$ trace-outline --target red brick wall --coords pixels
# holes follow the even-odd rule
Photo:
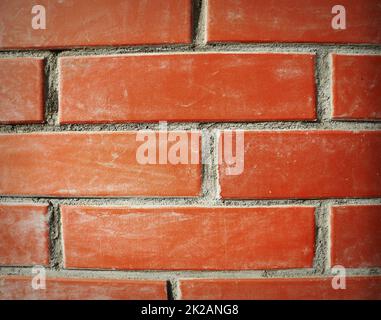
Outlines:
[[[31,13],[35,0],[0,1],[0,299],[381,299],[381,76],[381,0],[325,0],[152,0],[38,1],[45,9],[46,29],[34,29],[32,22],[37,13]],[[233,145],[243,156],[243,167],[233,175],[225,153],[231,130]],[[332,28],[332,8],[339,4],[345,7],[346,27],[339,30]],[[47,275],[46,289],[32,289],[36,266],[44,266]],[[338,265],[345,267],[346,289],[333,288]],[[146,142],[153,154],[148,163],[138,161],[141,145]],[[148,141],[138,138],[144,132]]]

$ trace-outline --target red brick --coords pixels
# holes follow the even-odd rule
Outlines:
[[[293,268],[312,267],[314,244],[314,208],[309,207],[257,208],[195,208],[191,207],[143,208],[109,207],[88,207],[62,206],[62,217],[65,267],[72,268],[132,269],[183,270],[231,270]]]
[[[351,55],[333,55],[333,117],[337,119],[380,120],[381,116],[381,56]]]
[[[0,265],[19,265],[23,266],[34,265],[49,265],[48,220],[47,205],[8,204],[0,204]]]
[[[147,122],[164,120],[171,121],[239,121],[262,120],[312,120],[316,118],[315,103],[314,54],[258,54],[236,53],[209,53],[205,54],[156,54],[111,56],[65,57],[60,59],[60,123]]]
[[[43,122],[44,118],[44,60],[37,58],[0,58],[0,124],[19,123],[34,123]]]
[[[223,0],[208,0],[208,23],[207,30],[208,41],[213,42],[313,42],[340,43],[366,43],[381,44],[381,0],[365,0],[361,1],[345,0],[340,1],[332,0],[311,0],[307,1],[293,0]],[[334,5],[343,5],[346,10],[346,20],[347,24],[345,30],[334,30],[331,25],[332,19],[335,15],[331,13]]]
[[[365,205],[363,206],[338,206],[332,208],[332,222],[331,241],[332,245],[331,254],[331,260],[332,266],[337,265],[341,265],[347,268],[381,267],[381,205]]]
[[[110,46],[141,44],[179,43],[191,43],[191,0],[152,0],[148,1],[132,0],[92,0],[70,1],[43,0],[33,3],[29,0],[0,1],[0,27],[2,34],[0,41],[0,48],[56,48],[90,46]],[[46,9],[46,30],[33,30],[31,22],[34,15],[30,13],[34,4],[43,5]]]
[[[122,300],[165,300],[167,297],[165,281],[131,280],[101,279],[49,278],[46,281],[46,289],[36,290],[32,288],[32,278],[26,277],[7,276],[5,277],[0,277],[0,300],[109,300],[113,299]]]
[[[2,175],[0,182],[0,194],[11,195],[79,196],[170,196],[198,196],[201,186],[201,164],[139,164],[136,158],[137,149],[145,142],[136,141],[136,132],[130,132],[73,132],[51,133],[7,134],[0,135],[0,171]],[[194,150],[189,143],[188,150],[189,155]],[[175,142],[168,142],[169,149]]]
[[[251,131],[245,132],[244,141],[244,169],[242,175],[226,175],[227,164],[223,160],[219,169],[220,175],[221,194],[223,198],[262,198],[266,199],[311,198],[377,197],[381,196],[381,131],[362,131],[358,132],[346,131]]]
[[[336,290],[332,288],[331,278],[320,278],[258,279],[205,280],[198,279],[194,280],[181,280],[180,285],[182,299],[207,300],[268,300],[333,300],[338,299],[343,300],[366,299],[381,299],[381,277],[346,277],[346,289],[340,289]]]

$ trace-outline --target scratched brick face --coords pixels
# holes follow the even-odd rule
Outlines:
[[[5,276],[0,278],[1,289],[0,294],[0,299],[9,300],[17,299],[28,300],[163,300],[167,299],[166,284],[164,281],[119,280],[105,279],[86,279],[64,278],[50,278],[46,280],[46,290],[34,290],[31,286],[31,277],[13,276]]]
[[[201,183],[201,163],[177,164],[168,163],[160,164],[141,164],[137,159],[137,152],[142,143],[137,141],[136,132],[67,132],[51,133],[0,134],[0,147],[3,151],[0,155],[0,167],[3,177],[0,181],[0,192],[5,195],[22,195],[31,196],[36,195],[58,197],[82,197],[155,196],[171,197],[180,196],[196,196],[200,193]],[[186,151],[192,154],[192,145],[188,144]],[[159,147],[155,145],[153,151],[158,154]]]
[[[38,0],[0,0],[0,300],[168,300],[172,299],[329,300],[381,299],[381,0]]]
[[[168,0],[164,1],[156,0],[145,1],[131,0],[114,0],[110,1],[98,0],[65,1],[49,0],[44,0],[34,3],[29,0],[0,1],[0,28],[3,32],[0,42],[0,47],[5,49],[14,48],[65,48],[91,46],[113,46],[145,44],[162,44],[189,43],[191,39],[191,0]],[[46,30],[34,30],[31,26],[31,9],[33,4],[38,4],[44,6],[46,13]]]
[[[345,0],[341,1],[329,0],[310,0],[306,2],[298,0],[223,0],[208,0],[207,39],[211,42],[289,42],[332,43],[366,43],[381,44],[381,2],[377,0],[365,0],[361,1]],[[348,24],[347,28],[340,30],[332,29],[332,9],[336,4],[344,7]]]
[[[0,124],[35,123],[40,123],[44,121],[44,63],[43,59],[29,58],[0,58]]]
[[[282,208],[213,208],[191,207],[135,208],[117,207],[92,207],[62,206],[62,219],[64,234],[64,263],[66,268],[121,269],[143,270],[147,269],[160,270],[235,270],[295,268],[312,266],[314,242],[314,208],[306,207]],[[294,225],[296,231],[288,232],[286,228],[290,224]]]
[[[60,59],[60,85],[59,100],[60,110],[59,119],[60,123],[90,123],[171,121],[218,121],[283,120],[312,120],[316,119],[314,64],[314,55],[304,54],[247,54],[207,53],[209,54],[170,54],[88,57],[65,57]],[[190,92],[197,92],[196,96]]]
[[[49,265],[49,259],[48,223],[48,209],[47,205],[5,204],[0,204],[0,233],[1,237],[0,246],[0,265],[6,265],[10,266],[15,265],[27,266],[36,265]]]
[[[333,57],[333,117],[337,119],[350,120],[381,120],[381,55],[339,55],[335,54]]]

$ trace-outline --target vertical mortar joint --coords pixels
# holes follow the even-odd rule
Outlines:
[[[206,45],[207,40],[206,35],[207,21],[206,23],[207,15],[207,0],[192,0],[192,17],[193,23],[192,32],[193,46],[197,48],[198,47]]]
[[[321,48],[316,51],[316,64],[315,68],[316,86],[317,91],[316,95],[317,101],[317,121],[324,124],[331,121],[332,116],[332,112],[331,101],[332,100],[331,93],[331,55],[328,49]]]
[[[48,209],[49,213],[49,236],[50,242],[49,246],[50,250],[50,265],[52,269],[59,270],[63,268],[63,254],[61,234],[61,226],[60,211],[59,206],[51,201],[49,201],[49,205]]]
[[[45,120],[48,126],[53,126],[58,125],[58,58],[59,52],[53,51],[47,56],[45,66]]]
[[[328,274],[330,269],[330,204],[324,200],[315,210],[315,254],[313,263],[314,267],[316,273],[321,274]]]
[[[168,300],[180,300],[180,294],[179,283],[177,279],[171,279],[167,281],[167,292]]]

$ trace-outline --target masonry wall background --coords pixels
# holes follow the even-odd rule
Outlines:
[[[38,1],[46,8],[47,30],[32,30],[31,0],[13,0],[0,2],[0,299],[328,299],[381,299],[381,56],[381,0],[341,1],[347,12],[347,30],[333,30],[331,26],[333,1],[167,0],[129,1]],[[137,131],[145,129],[159,130],[159,121],[168,121],[169,131],[200,132],[201,144],[210,143],[204,164],[182,164],[140,165],[135,160]],[[231,176],[225,174],[226,163],[218,164],[218,143],[222,143],[221,131],[238,129],[245,131],[245,169],[241,175]],[[47,268],[47,290],[32,290],[32,268],[37,265]],[[336,264],[346,267],[346,290],[334,290],[331,285],[332,269]]]

